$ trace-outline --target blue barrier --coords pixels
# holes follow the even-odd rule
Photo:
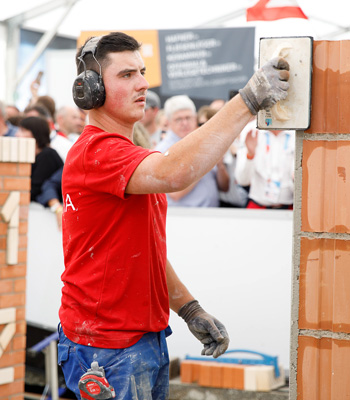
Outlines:
[[[31,351],[35,352],[39,352],[46,348],[50,343],[51,342],[55,340],[58,340],[58,334],[59,333],[55,332],[38,343],[30,348]]]

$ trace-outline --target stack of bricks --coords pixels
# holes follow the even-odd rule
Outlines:
[[[295,177],[294,229],[293,287],[291,344],[290,389],[290,400],[339,400],[349,398],[350,394],[350,219],[349,207],[350,191],[350,41],[314,41],[313,57],[312,102],[311,125],[307,131],[297,133],[297,151]]]
[[[211,361],[203,361],[185,360],[181,362],[180,371],[181,382],[198,384],[200,386],[227,389],[232,389],[250,391],[258,391],[267,392],[285,385],[285,377],[283,368],[279,367],[280,376],[276,378],[274,366],[264,365],[240,365],[236,364]]]
[[[25,311],[26,287],[27,230],[28,210],[30,200],[30,185],[31,165],[35,158],[35,140],[22,138],[0,138],[0,264],[0,400],[24,400],[25,367],[26,329]]]

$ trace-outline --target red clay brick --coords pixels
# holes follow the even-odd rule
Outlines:
[[[225,388],[234,388],[234,377],[232,372],[232,368],[234,368],[234,366],[233,366],[229,364],[223,366],[223,372],[222,370],[223,376],[222,387]]]
[[[18,174],[18,164],[14,163],[8,163],[0,162],[0,175],[3,176],[17,176]]]
[[[241,366],[235,366],[234,373],[234,388],[239,390],[243,390],[244,388],[244,375],[245,367]]]
[[[0,192],[0,204],[3,205],[8,197],[9,195],[9,194],[7,191],[6,193],[2,192],[1,194]]]
[[[19,279],[14,281],[14,288],[15,292],[25,292],[26,288],[26,279]]]
[[[27,234],[28,230],[28,222],[26,220],[22,220],[21,222],[20,220],[19,227],[19,233],[20,235],[25,234]]]
[[[0,294],[9,293],[11,293],[12,292],[14,288],[13,281],[11,280],[0,280]]]
[[[27,247],[27,236],[25,235],[19,235],[19,241],[18,248],[21,249],[26,249]]]
[[[27,259],[27,251],[25,250],[19,250],[18,253],[18,263],[26,263]]]
[[[25,305],[25,302],[26,298],[24,293],[19,293],[17,294],[5,294],[0,296],[0,308],[5,308],[12,307],[21,306]]]
[[[200,386],[215,387],[221,387],[222,385],[222,363],[207,361],[209,362],[202,362],[200,366],[200,373],[199,380],[198,382]]]
[[[31,183],[30,178],[26,177],[22,177],[10,178],[3,177],[3,186],[4,190],[15,191],[19,190],[19,191],[23,190],[24,191],[30,191]]]
[[[4,251],[0,251],[0,267],[1,269],[1,265],[5,265],[6,263],[6,252]]]
[[[17,321],[16,326],[16,334],[25,334],[26,332],[26,322],[24,321]]]
[[[26,266],[24,265],[15,265],[13,266],[10,265],[0,268],[0,279],[18,278],[23,277],[26,275]]]
[[[20,394],[18,395],[14,395],[9,398],[9,400],[24,400],[24,394]]]
[[[25,366],[23,365],[19,366],[17,366],[15,367],[14,376],[15,380],[24,379],[25,375]]]
[[[9,398],[9,400],[24,400],[24,394],[20,394],[18,395],[14,395]]]
[[[20,195],[20,205],[29,205],[30,201],[30,192],[21,192]]]
[[[32,164],[28,163],[20,163],[18,166],[18,174],[21,176],[26,176],[30,177],[31,175]]]
[[[24,349],[19,351],[5,352],[0,359],[0,368],[10,367],[12,366],[24,364],[25,360],[25,353]]]
[[[19,322],[25,320],[25,307],[18,307],[16,310],[16,321]]]
[[[211,385],[212,387],[221,388],[223,383],[223,373],[222,364],[218,363],[210,363],[213,364],[212,367],[211,372],[212,370],[211,377]]]
[[[244,367],[242,366],[235,365],[229,364],[225,364],[225,365],[223,369],[223,387],[225,388],[229,388],[243,390],[244,388]]]
[[[19,335],[21,336],[16,335],[13,340],[13,345],[12,347],[14,351],[21,350],[26,348],[26,336],[22,334],[23,335]]]
[[[192,362],[188,360],[185,360],[181,362],[180,368],[180,372],[181,382],[186,383],[193,383],[193,362]]]
[[[193,375],[193,381],[195,382],[199,382],[200,372],[200,368],[203,362],[198,361],[193,363],[192,371]]]
[[[200,386],[205,386],[210,387],[211,385],[211,374],[212,374],[210,362],[203,362],[200,367],[200,373],[199,380],[198,382]]]
[[[6,235],[8,230],[8,224],[4,222],[3,223],[1,219],[0,224],[0,235]],[[2,204],[1,202],[0,204]]]
[[[19,216],[20,222],[24,220],[25,221],[29,220],[28,219],[29,210],[29,206],[25,205],[21,205],[20,208]]]
[[[7,237],[2,236],[1,238],[0,236],[0,250],[6,250]]]
[[[2,385],[1,384],[0,400],[7,400],[11,399],[12,400],[9,396],[15,395],[17,394],[18,395],[24,393],[24,381],[20,380],[8,384]]]

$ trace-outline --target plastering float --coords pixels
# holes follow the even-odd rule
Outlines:
[[[305,130],[310,126],[311,112],[311,93],[312,71],[312,60],[313,38],[308,36],[302,37],[298,37],[260,38],[259,61],[259,67],[263,65],[271,59],[277,56],[285,58],[290,67],[289,89],[287,98],[279,102],[270,109],[259,111],[257,119],[257,126],[259,129],[272,130]]]

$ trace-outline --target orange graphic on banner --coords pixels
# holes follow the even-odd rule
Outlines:
[[[151,88],[161,86],[162,82],[161,75],[161,69],[159,45],[158,35],[158,31],[154,30],[135,30],[131,31],[121,31],[133,37],[141,43],[142,43],[141,52],[142,57],[145,63],[146,69],[146,78]],[[79,47],[83,45],[87,39],[93,36],[97,36],[109,34],[112,31],[82,31],[77,41],[77,46]]]

